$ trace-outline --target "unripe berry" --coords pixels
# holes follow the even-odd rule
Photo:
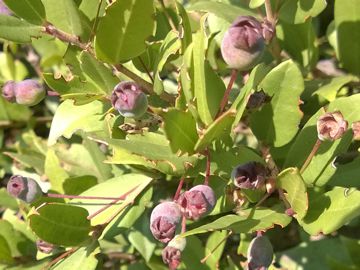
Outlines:
[[[35,201],[41,197],[43,193],[40,187],[37,182],[33,179],[28,177],[23,177],[19,175],[15,175],[10,178],[10,179],[7,185],[7,190],[10,195],[26,202],[27,203],[31,203]]]
[[[168,243],[174,237],[177,227],[180,222],[181,218],[181,213],[178,205],[174,202],[163,202],[155,207],[151,213],[150,222],[150,229],[154,237],[158,240],[164,243]]]
[[[206,185],[198,185],[186,191],[179,196],[178,203],[184,216],[188,219],[197,220],[201,217],[205,216],[211,212],[215,206],[216,202],[216,197],[214,192],[212,188]]]
[[[243,71],[248,70],[255,66],[262,56],[265,49],[265,40],[263,36],[263,31],[262,26],[253,16],[239,16],[226,32],[222,41],[221,48],[222,55],[226,63],[232,68]]]
[[[0,0],[0,14],[3,15],[12,15],[12,13],[6,5],[7,4],[3,3],[3,0]]]
[[[258,162],[248,162],[250,163],[241,164],[233,169],[231,177],[235,186],[242,189],[257,189],[262,186],[265,182],[267,171],[263,164],[262,164]]]
[[[143,93],[138,85],[134,82],[128,81],[124,81],[116,85],[112,93],[111,99],[112,105],[122,116],[132,118],[139,118],[146,112],[148,105],[147,96]]]
[[[45,96],[45,90],[41,84],[36,80],[28,79],[20,82],[9,81],[4,84],[2,94],[3,97],[10,102],[15,102],[19,104],[29,106],[33,106],[39,103]]]
[[[175,237],[175,238],[169,242],[169,244],[164,248],[162,252],[162,256],[164,263],[168,264],[170,270],[174,270],[178,267],[181,262],[181,253],[184,249],[186,245],[186,239],[182,237],[176,236]]]
[[[273,248],[271,243],[267,237],[265,236],[256,236],[251,242],[249,246],[247,254],[248,264],[248,270],[254,270],[267,269],[271,264],[273,260]]]
[[[319,117],[318,121],[317,122],[317,127],[318,137],[321,141],[328,140],[333,141],[338,139],[341,138],[346,131],[348,126],[348,123],[344,118],[340,111],[337,111],[332,113],[327,113]]]

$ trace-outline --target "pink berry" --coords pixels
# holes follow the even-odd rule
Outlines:
[[[28,203],[31,203],[35,201],[41,197],[43,193],[40,187],[37,182],[33,179],[28,177],[24,177],[19,175],[15,175],[10,178],[10,179],[7,185],[7,189],[8,193],[14,197],[15,197]]]

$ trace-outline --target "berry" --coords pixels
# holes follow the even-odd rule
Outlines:
[[[33,106],[39,103],[45,96],[45,90],[41,84],[36,80],[28,79],[20,82],[8,81],[3,87],[2,96],[8,101],[13,103],[15,102],[19,104],[29,106]]]
[[[181,218],[181,213],[178,205],[174,202],[163,202],[155,207],[151,213],[150,222],[150,229],[154,237],[158,240],[164,243],[168,243],[174,237],[177,227],[180,222]]]
[[[346,131],[348,126],[348,122],[344,119],[342,114],[338,111],[331,113],[327,113],[319,117],[318,121],[317,122],[317,127],[318,137],[320,141],[328,140],[333,141],[338,139],[341,138]]]
[[[140,88],[136,83],[129,81],[124,81],[116,85],[112,93],[111,99],[112,105],[122,116],[132,118],[140,118],[147,110],[148,105],[147,96],[142,92]]]
[[[182,212],[187,219],[197,220],[201,217],[205,216],[212,211],[216,203],[216,199],[215,194],[212,188],[206,185],[198,185],[186,191],[180,195],[178,201],[177,201],[180,206]]]
[[[169,269],[173,270],[177,269],[177,268],[181,262],[181,253],[184,249],[186,245],[186,239],[182,237],[175,236],[175,238],[168,243],[167,247],[164,248],[162,252],[162,256],[164,263],[168,264],[169,268]]]
[[[10,179],[7,185],[7,190],[10,195],[26,202],[27,203],[31,203],[35,201],[41,197],[43,193],[40,187],[37,182],[33,179],[28,177],[24,177],[19,175],[15,175],[10,178]]]
[[[248,264],[248,269],[250,270],[254,270],[267,269],[271,264],[273,260],[273,248],[271,243],[267,237],[265,236],[257,236],[250,242],[247,254]]]
[[[12,81],[7,81],[3,86],[2,90],[2,94],[3,98],[12,103],[16,101],[15,94],[15,90],[16,82]]]
[[[267,171],[263,164],[262,164],[258,162],[248,162],[250,163],[241,164],[233,169],[231,177],[235,186],[242,189],[257,189],[261,187],[265,182]]]
[[[221,48],[222,55],[226,63],[232,68],[240,70],[248,70],[255,66],[262,56],[265,49],[265,40],[263,36],[263,31],[262,26],[253,16],[239,16],[226,32],[222,41]]]

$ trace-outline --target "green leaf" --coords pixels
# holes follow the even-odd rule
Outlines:
[[[18,205],[16,199],[9,195],[6,189],[7,188],[1,188],[0,191],[0,206],[12,209],[12,210],[16,210],[18,209]]]
[[[105,16],[100,20],[97,32],[95,46],[96,54],[98,58],[113,64],[124,62],[141,54],[146,48],[145,40],[152,34],[154,26],[154,21],[153,16],[154,12],[153,1],[143,0],[124,0],[115,2],[107,8]]]
[[[28,107],[20,105],[14,103],[10,103],[7,101],[1,96],[0,97],[0,120],[3,121],[16,121],[25,122],[30,120],[31,115],[31,111]]]
[[[72,177],[68,178],[64,181],[63,186],[63,187],[65,194],[75,195],[79,195],[81,193],[94,186],[98,183],[96,177],[89,175],[82,175],[84,176]]]
[[[11,251],[9,246],[8,243],[4,237],[0,235],[0,263],[11,264],[13,263],[13,259],[11,255]]]
[[[41,1],[42,0],[15,0],[17,1],[9,0],[4,0],[4,3],[18,16],[24,19],[30,23],[38,25],[42,25],[45,20],[46,15],[45,14],[45,9]]]
[[[288,1],[285,1],[283,5],[282,5],[280,9],[279,14],[280,19],[288,23],[298,24],[303,23],[310,17],[315,17],[323,11],[326,7],[327,3],[323,0],[292,0]]]
[[[18,81],[25,79],[28,75],[28,71],[25,65],[18,59],[14,59],[14,58],[10,52],[0,52],[0,81],[3,80],[4,82],[9,80],[13,80]]]
[[[182,152],[192,154],[194,153],[194,147],[198,139],[198,136],[196,128],[196,123],[191,114],[191,113],[178,110],[174,109],[169,109],[164,115],[164,130],[166,135],[169,140],[172,151],[175,153],[180,150]]]
[[[35,169],[38,174],[40,174],[44,173],[44,160],[45,162],[44,156],[38,153],[34,152],[30,151],[32,152],[11,153],[13,152],[4,152],[4,154],[10,157],[15,161],[18,162],[28,168],[32,168]]]
[[[265,0],[250,0],[249,7],[253,9],[257,8],[264,4]]]
[[[252,130],[258,139],[264,141],[265,143],[279,147],[284,145],[291,141],[298,131],[298,126],[302,117],[302,113],[299,108],[299,101],[301,92],[304,90],[304,82],[301,72],[295,63],[289,60],[280,64],[276,67],[265,77],[260,86],[264,90],[266,94],[272,97],[270,103],[264,105],[260,111],[254,113],[251,117],[251,126]]]
[[[248,7],[244,6],[240,6],[230,5],[225,3],[212,1],[197,1],[193,4],[189,6],[191,7],[187,8],[188,11],[195,11],[210,12],[232,23],[238,16],[245,15],[257,17],[258,16],[256,12],[251,11]]]
[[[55,152],[53,149],[49,149],[46,156],[45,165],[45,173],[47,177],[48,177],[51,184],[51,189],[60,192],[64,192],[63,185],[65,181],[69,176],[67,172],[63,169],[60,163],[60,161]]]
[[[74,246],[79,245],[90,238],[89,235],[91,228],[89,219],[87,221],[88,212],[83,208],[77,206],[53,203],[51,204],[45,204],[35,210],[37,211],[29,216],[30,226],[35,234],[44,241],[58,245],[69,246]]]
[[[211,67],[206,58],[207,43],[208,43],[204,25],[206,17],[201,18],[201,28],[194,36],[193,56],[194,66],[194,90],[199,116],[203,123],[206,125],[210,125],[218,112],[220,103],[225,91],[225,85],[221,79]]]
[[[278,38],[280,42],[281,47],[285,49],[293,59],[301,64],[305,68],[310,71],[317,63],[319,55],[317,44],[316,36],[313,24],[311,18],[304,23],[294,25],[285,22],[281,22],[277,27],[276,32]]]
[[[100,248],[98,243],[96,242],[95,242],[88,246],[82,247],[81,247],[76,251],[68,257],[63,260],[59,263],[55,265],[52,269],[57,270],[71,270],[75,269],[80,270],[94,270],[96,269],[98,264],[98,260],[96,256],[100,253]]]
[[[282,205],[279,204],[269,208],[258,207],[255,212],[254,209],[250,209],[242,210],[236,215],[228,215],[220,218],[212,222],[194,229],[186,232],[181,236],[186,236],[203,233],[210,231],[217,230],[232,230],[238,233],[251,233],[259,230],[263,230],[271,228],[275,225],[279,225],[283,227],[287,226],[291,221],[291,217],[290,217],[284,213],[285,210]]]
[[[49,87],[60,94],[63,99],[74,99],[77,105],[80,105],[92,102],[92,101],[97,99],[101,99],[107,96],[109,92],[107,88],[99,87],[99,85],[95,85],[92,81],[88,80],[84,81],[79,76],[74,76],[70,81],[66,81],[63,77],[56,79],[53,74],[49,73],[44,73],[43,76],[45,81]],[[99,80],[95,83],[99,84]]]
[[[55,113],[52,123],[48,140],[48,145],[54,145],[59,137],[63,136],[70,139],[73,133],[78,130],[82,130],[86,132],[92,132],[99,131],[103,129],[103,118],[105,113],[108,109],[108,107],[99,101],[95,101],[85,105],[79,106],[74,105],[72,101],[66,100],[58,107]]]
[[[119,79],[113,75],[112,70],[111,70],[88,53],[83,51],[80,56],[81,67],[82,71],[86,74],[89,81],[96,85],[99,91],[104,93],[108,95],[113,91],[115,84],[119,83]],[[88,88],[86,93],[90,93],[89,92]]]
[[[151,183],[152,179],[145,175],[131,173],[133,174],[125,174],[121,176],[110,179],[91,188],[87,190],[80,195],[85,196],[100,196],[115,197],[119,197],[128,192],[132,192],[126,199],[127,202],[134,201],[136,198],[135,194],[139,194],[140,191],[144,189]],[[94,213],[105,206],[110,201],[98,200],[92,200],[90,204],[88,200],[80,199],[74,199],[70,202],[73,204],[80,205],[85,208],[90,215]],[[115,204],[110,207],[105,211],[101,213],[95,217],[91,219],[91,223],[93,226],[104,223],[107,219],[113,215],[125,202],[124,201],[121,203]]]
[[[176,8],[177,14],[181,19],[179,23],[180,28],[178,33],[182,33],[182,37],[180,37],[181,41],[182,54],[184,54],[186,49],[192,42],[192,31],[189,18],[187,13],[182,4],[180,4],[177,0],[176,3]]]
[[[297,168],[288,168],[281,172],[276,179],[276,186],[286,191],[285,196],[286,200],[290,203],[291,208],[293,209],[296,214],[295,217],[299,220],[303,219],[307,212],[308,206],[308,199],[306,187],[304,182]]]
[[[211,269],[215,269],[219,262],[223,253],[225,247],[226,241],[221,241],[226,238],[227,232],[225,231],[216,231],[212,233],[211,234],[207,240],[205,248],[206,252],[206,254],[210,254],[213,250],[215,250],[209,258],[205,262]]]
[[[356,217],[360,215],[360,204],[358,203],[360,199],[360,191],[356,190],[351,190],[347,192],[345,188],[334,188],[334,189],[323,194],[311,193],[309,195],[309,207],[308,212],[304,219],[300,223],[306,232],[312,235],[316,235],[320,233],[329,234],[335,231]]]
[[[225,137],[230,133],[231,127],[234,121],[235,117],[235,111],[231,110],[229,110],[223,114],[219,117],[205,130],[196,143],[195,148],[195,152],[199,152],[205,150],[207,146],[213,142],[215,140],[220,140]]]
[[[355,187],[359,188],[360,186],[360,182],[357,177],[360,175],[360,157],[355,158],[351,163],[337,165],[334,173],[330,178],[328,183],[327,184],[332,186],[349,187],[347,188],[353,187]]]
[[[202,258],[203,258],[207,255],[203,244],[197,237],[191,236],[186,238],[186,247],[182,253],[181,256],[182,261],[184,266],[182,269],[188,269],[205,270],[209,270],[208,266],[200,262]]]
[[[30,43],[32,38],[36,38],[41,36],[42,27],[33,25],[12,16],[0,15],[0,38],[15,42],[22,43]]]
[[[346,76],[342,76],[331,78],[329,82],[323,85],[318,89],[311,94],[313,95],[317,95],[324,98],[325,99],[330,102],[334,101],[336,98],[338,91],[345,85],[353,81],[357,81],[356,77],[349,75],[344,75]]]
[[[335,0],[335,26],[337,35],[339,59],[344,68],[353,73],[359,75],[360,73],[360,32],[356,30],[360,28],[360,6],[358,0]]]
[[[159,95],[164,92],[164,87],[162,79],[160,78],[160,74],[168,60],[171,56],[176,54],[179,50],[181,46],[181,42],[178,37],[178,33],[174,32],[175,31],[170,31],[162,43],[161,47],[154,66],[154,91]]]

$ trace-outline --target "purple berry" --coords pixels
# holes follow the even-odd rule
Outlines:
[[[248,269],[250,270],[254,270],[267,269],[271,264],[273,260],[273,248],[271,243],[267,237],[265,236],[258,236],[253,239],[249,245],[248,251],[247,253],[248,265]]]
[[[46,254],[50,254],[54,249],[55,246],[52,244],[44,241],[40,239],[39,238],[36,242],[37,249],[41,252]]]
[[[16,82],[12,81],[8,81],[3,85],[2,92],[2,97],[8,101],[13,103],[14,102],[16,101],[15,92]]]
[[[116,85],[113,91],[111,98],[112,105],[122,116],[132,118],[140,118],[146,112],[148,105],[147,96],[142,92],[140,88],[136,83],[129,81],[124,81]]]
[[[255,66],[262,56],[265,48],[265,40],[263,36],[263,31],[262,26],[253,16],[239,16],[225,33],[221,46],[221,50],[223,58],[230,68],[241,70],[248,70]]]
[[[346,131],[348,126],[348,123],[344,118],[340,111],[337,111],[332,113],[327,113],[319,117],[318,121],[317,122],[317,127],[318,137],[321,141],[328,140],[333,141],[338,139],[341,138]]]
[[[178,205],[174,202],[163,202],[155,207],[151,213],[150,222],[150,229],[154,237],[158,240],[164,243],[168,243],[174,237],[177,227],[180,222],[181,218],[181,213]]]
[[[214,192],[212,188],[206,185],[198,185],[181,194],[177,202],[180,205],[181,211],[187,219],[197,220],[201,217],[205,216],[211,212],[215,206],[216,202],[216,197]]]
[[[186,239],[182,237],[175,236],[175,238],[168,243],[167,247],[164,248],[162,252],[162,256],[164,263],[168,264],[170,270],[175,270],[180,265],[181,261],[181,253],[184,249],[186,245]]]
[[[19,175],[15,175],[10,178],[10,179],[7,185],[7,190],[10,195],[26,202],[27,203],[31,203],[35,201],[41,197],[43,193],[40,187],[37,182],[33,179],[28,177],[24,177]]]
[[[12,12],[10,10],[3,1],[4,0],[0,0],[0,14],[3,15],[12,15]]]
[[[256,162],[248,162],[250,163],[241,164],[233,169],[231,177],[235,186],[242,189],[257,189],[259,188],[265,183],[267,171],[263,164]]]

